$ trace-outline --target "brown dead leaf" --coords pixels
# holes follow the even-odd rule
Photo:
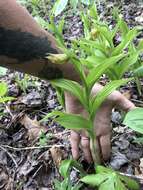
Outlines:
[[[41,126],[39,122],[36,120],[34,120],[30,119],[26,114],[20,121],[20,122],[28,131],[29,140],[33,140],[39,137],[41,133],[41,131],[46,132],[47,130],[47,128],[43,126]]]
[[[129,90],[123,93],[123,95],[128,99],[132,98],[131,97],[131,91]]]
[[[55,167],[59,168],[60,165],[62,160],[63,160],[64,156],[64,154],[62,150],[58,147],[52,146],[50,149],[51,155],[55,165],[57,166]]]

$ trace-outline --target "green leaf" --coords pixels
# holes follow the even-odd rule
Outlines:
[[[96,3],[93,3],[93,4],[89,10],[89,15],[92,17],[94,17],[92,18],[98,20],[98,15],[96,5]]]
[[[67,160],[63,160],[60,167],[59,171],[61,175],[65,178],[67,178],[69,175],[69,170],[72,162],[73,161],[69,159]]]
[[[53,12],[55,16],[57,16],[64,10],[68,3],[68,0],[57,0],[53,8]]]
[[[90,129],[92,125],[90,121],[86,119],[79,115],[71,114],[63,113],[63,115],[59,116],[60,117],[53,119],[57,122],[64,127],[70,129],[77,129],[75,130],[85,129],[90,130]]]
[[[138,45],[137,49],[140,51],[143,51],[143,40],[141,40]]]
[[[92,87],[99,79],[105,72],[106,74],[107,69],[120,60],[123,56],[124,55],[118,55],[120,56],[116,56],[109,58],[103,60],[103,63],[99,64],[98,66],[91,70],[90,71],[87,77],[86,82],[87,80],[87,84],[90,90]]]
[[[85,14],[81,13],[81,19],[83,23],[84,28],[84,32],[85,38],[89,39],[90,37],[90,23],[88,18]]]
[[[143,134],[143,108],[136,108],[127,113],[123,123],[132,129],[142,134]]]
[[[126,184],[129,189],[134,190],[139,190],[140,188],[138,183],[136,183],[138,182],[126,176],[119,175],[119,178]]]
[[[126,71],[128,71],[130,67],[136,63],[138,59],[139,53],[137,52],[133,52],[135,53],[132,53],[128,56],[126,56],[117,64],[112,67],[111,68],[109,72],[108,70],[108,74],[107,74],[111,80],[117,80],[122,78]]]
[[[0,95],[1,97],[6,95],[8,88],[7,84],[5,82],[1,82],[0,85]]]
[[[138,33],[136,29],[135,28],[131,30],[127,33],[127,34],[123,39],[121,43],[115,48],[114,49],[112,53],[112,55],[115,55],[113,56],[120,54],[121,52],[122,51],[128,46],[137,35]]]
[[[98,165],[95,167],[96,173],[110,173],[114,171],[114,170],[111,169],[100,165]]]
[[[107,179],[108,179],[108,174],[90,174],[92,175],[88,175],[82,178],[81,179],[80,181],[84,182],[86,184],[93,186],[98,186],[104,181]]]
[[[134,76],[141,77],[143,77],[143,66],[140,67],[135,70],[134,71]]]
[[[108,186],[108,189],[112,190],[116,190],[114,184],[114,180],[110,175],[112,174],[108,175],[108,176],[107,180],[100,185],[99,190],[106,190]],[[107,174],[106,173],[106,175],[107,175]],[[123,190],[123,189],[122,188],[122,190]]]
[[[122,85],[123,85],[131,80],[132,79],[126,79],[122,80],[117,80],[109,82],[100,92],[99,91],[95,97],[92,97],[92,99],[90,103],[91,117],[94,118],[96,112],[105,99],[111,94],[114,90]]]
[[[16,98],[12,97],[1,97],[0,99],[0,103],[2,103],[14,100]]]
[[[83,92],[84,94],[82,86],[78,83],[74,81],[65,79],[58,79],[56,80],[52,80],[52,82],[51,82],[54,86],[59,87],[69,92],[77,98],[78,98],[78,99],[84,107],[85,105],[86,107],[86,101],[84,97],[83,96]]]
[[[111,47],[113,47],[113,44],[111,32],[108,27],[104,26],[106,27],[98,27],[98,31],[99,30],[101,35],[107,40]]]
[[[76,10],[79,0],[70,0],[70,3],[74,10],[75,8]]]
[[[65,178],[69,177],[69,172],[71,171],[69,171],[71,167],[74,167],[78,170],[83,174],[85,174],[85,172],[80,164],[75,160],[69,159],[65,159],[67,160],[63,160],[60,167],[59,171],[61,175]]]
[[[120,29],[123,37],[127,36],[126,35],[129,31],[129,29],[126,22],[122,19],[121,18]]]

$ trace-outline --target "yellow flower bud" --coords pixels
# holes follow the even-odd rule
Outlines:
[[[97,37],[99,33],[100,32],[96,29],[92,29],[90,33],[91,39],[95,40]]]
[[[66,54],[50,54],[47,56],[45,57],[54,64],[63,64],[67,62],[69,58]]]

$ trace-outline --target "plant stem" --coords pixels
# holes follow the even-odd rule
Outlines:
[[[137,89],[140,97],[142,94],[141,89],[142,91],[141,86],[141,85],[139,80],[136,76],[135,78],[137,87]]]
[[[90,147],[93,160],[95,164],[100,164],[101,162],[99,148],[98,150],[96,143],[97,145],[96,141],[96,137],[93,130],[92,134],[91,135],[91,132],[90,135]]]

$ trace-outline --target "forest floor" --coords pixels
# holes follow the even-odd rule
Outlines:
[[[15,97],[15,100],[6,104],[1,104],[0,123],[0,189],[5,190],[54,190],[53,183],[55,178],[60,180],[61,178],[58,172],[58,168],[59,164],[62,160],[71,156],[70,144],[68,139],[70,134],[70,131],[63,128],[50,119],[45,122],[39,122],[45,115],[53,110],[62,110],[62,106],[58,102],[55,90],[52,87],[50,83],[28,75],[8,70],[5,75],[0,76],[0,81],[5,81],[8,85],[8,95]],[[117,170],[135,178],[143,184],[143,145],[135,142],[136,137],[140,136],[127,127],[122,125],[122,113],[118,110],[114,109],[112,113],[112,124],[113,128],[112,137],[112,155],[107,165]],[[137,26],[143,26],[143,2],[138,3],[135,1],[126,1],[123,3],[118,4],[121,12],[130,27]],[[64,13],[66,16],[66,27],[64,31],[65,40],[70,40],[82,35],[83,31],[82,23],[78,14],[68,9]],[[139,96],[137,90],[136,86],[134,83],[121,89],[122,93],[133,101],[135,105],[143,107],[143,96]],[[98,7],[103,19],[107,20],[112,26],[113,22],[110,15],[112,8],[117,4],[111,1],[107,1],[106,3],[103,3]],[[73,170],[71,174],[71,179],[73,183],[77,180],[78,172],[79,171]],[[139,40],[143,37],[143,33],[136,39]],[[80,160],[83,160],[82,155]],[[86,189],[89,190],[88,186]]]

